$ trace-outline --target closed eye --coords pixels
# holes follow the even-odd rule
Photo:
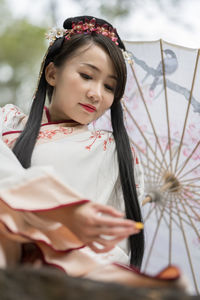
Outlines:
[[[92,77],[84,73],[80,73],[80,76],[85,79],[87,80],[92,79]]]
[[[112,86],[105,84],[105,88],[112,92],[114,92],[114,88]]]

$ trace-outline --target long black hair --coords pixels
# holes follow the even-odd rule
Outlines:
[[[56,67],[61,67],[68,58],[76,54],[76,50],[87,44],[95,44],[101,46],[109,55],[114,65],[117,76],[117,86],[115,91],[114,100],[111,109],[111,118],[118,159],[120,179],[125,203],[125,209],[127,218],[140,222],[142,221],[141,213],[137,195],[133,169],[133,160],[128,136],[123,121],[123,112],[120,100],[124,93],[127,76],[126,66],[121,49],[125,50],[125,47],[117,33],[119,46],[118,46],[110,39],[100,34],[93,32],[90,34],[79,34],[73,35],[68,41],[63,37],[57,38],[53,44],[48,49],[42,64],[38,86],[31,108],[30,114],[25,127],[15,144],[13,151],[24,168],[29,168],[31,164],[31,157],[37,138],[40,129],[44,105],[47,93],[50,100],[52,95],[53,89],[47,82],[45,78],[45,68],[50,62],[54,62]],[[141,231],[139,234],[130,236],[131,264],[140,268],[142,261],[144,250],[144,235]],[[85,21],[85,17],[90,20],[94,17],[88,16],[79,16],[81,17],[69,18],[63,24],[64,29],[72,29],[72,22]],[[106,24],[112,27],[107,21],[96,18],[96,22],[101,25]]]

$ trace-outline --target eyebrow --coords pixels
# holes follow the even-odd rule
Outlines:
[[[87,66],[91,68],[96,71],[101,72],[99,68],[98,68],[94,65],[86,63],[82,63],[82,64]],[[109,75],[107,76],[117,81],[117,77],[113,75]]]

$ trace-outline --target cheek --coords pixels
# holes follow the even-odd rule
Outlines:
[[[104,104],[104,109],[106,110],[110,108],[114,100],[114,95],[109,95],[106,100]]]
[[[105,99],[104,97],[104,101],[101,106],[101,111],[99,111],[99,116],[103,115],[105,111],[109,109],[111,106],[114,100],[114,95],[111,95],[107,96]]]
[[[74,74],[72,71],[70,74],[66,74],[66,76],[63,76],[58,82],[59,87],[63,90],[67,90],[76,91],[77,87],[78,89],[80,85],[80,81],[79,76],[78,74]]]

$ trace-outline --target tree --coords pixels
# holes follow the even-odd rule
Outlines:
[[[0,106],[4,105],[7,103],[13,103],[22,107],[26,110],[28,109],[33,92],[37,79],[37,74],[39,71],[39,61],[43,60],[41,59],[46,47],[44,37],[45,29],[31,24],[25,19],[13,20],[10,15],[4,1],[0,0],[0,14],[3,25],[4,23],[4,27],[0,34]]]

